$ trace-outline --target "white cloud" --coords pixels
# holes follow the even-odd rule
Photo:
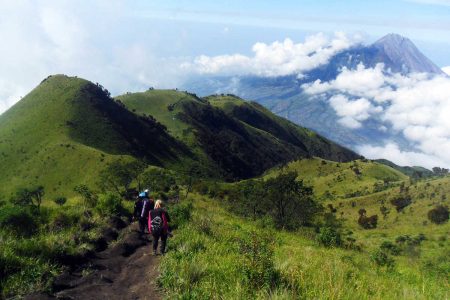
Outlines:
[[[128,4],[121,0],[99,0],[86,2],[33,0],[9,1],[1,1],[0,35],[4,42],[0,48],[0,115],[49,75],[60,73],[82,77],[95,82],[100,82],[114,94],[142,90],[151,85],[159,87],[175,87],[185,74],[180,73],[179,64],[186,58],[161,58],[151,53],[154,40],[135,32],[139,29],[128,18],[129,14]],[[164,65],[164,70],[159,66]]]
[[[342,33],[335,33],[335,36],[331,39],[321,33],[307,37],[303,43],[294,43],[291,39],[287,38],[281,42],[277,41],[269,44],[258,42],[252,46],[253,57],[240,54],[212,56],[214,57],[203,55],[195,58],[194,62],[182,64],[182,68],[204,74],[241,75],[280,76],[304,72],[310,70],[327,63],[332,56],[337,53],[352,46],[359,40],[358,36],[351,38]]]
[[[382,65],[378,65],[374,68],[367,68],[361,65],[354,70],[344,69],[335,80],[324,82],[317,81],[313,83],[302,85],[306,93],[313,94],[326,94],[330,92],[334,95],[329,100],[331,106],[341,118],[339,123],[350,128],[359,128],[362,121],[372,118],[380,122],[380,131],[386,132],[387,128],[391,128],[402,135],[417,150],[403,152],[390,144],[385,147],[373,147],[369,145],[361,146],[361,153],[369,156],[387,154],[396,159],[395,162],[420,164],[425,162],[430,167],[432,163],[439,163],[443,166],[450,167],[450,159],[447,155],[450,151],[450,78],[443,76],[432,76],[425,74],[413,74],[407,75],[384,73]],[[401,154],[405,156],[404,160],[400,159]]]
[[[383,147],[366,145],[361,146],[357,149],[359,153],[366,157],[370,159],[378,159],[382,158],[387,159],[394,162],[398,165],[403,166],[421,166],[430,169],[436,166],[448,166],[448,161],[442,159],[438,157],[432,156],[422,152],[406,151],[402,151],[397,144],[391,142],[387,142]]]
[[[362,126],[361,122],[369,118],[371,112],[379,112],[383,109],[379,108],[375,108],[370,102],[370,101],[364,98],[360,98],[355,100],[349,100],[346,96],[342,95],[335,95],[329,99],[331,105],[336,112],[339,117],[341,117],[338,122],[345,126],[354,129],[359,128]]]
[[[443,67],[442,70],[443,71],[448,75],[450,75],[450,66],[445,66],[447,67]]]

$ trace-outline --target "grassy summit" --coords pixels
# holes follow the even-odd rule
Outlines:
[[[138,117],[108,97],[107,93],[101,87],[86,80],[59,75],[48,78],[9,110],[0,117],[0,195],[8,196],[19,187],[40,184],[46,188],[47,193],[54,194],[70,195],[74,185],[81,183],[93,184],[99,171],[109,162],[122,156],[142,158],[155,165],[167,165],[189,151],[168,134],[162,126],[150,118]]]

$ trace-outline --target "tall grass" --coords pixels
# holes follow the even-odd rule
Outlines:
[[[180,227],[169,241],[169,252],[162,260],[159,284],[166,291],[168,299],[448,299],[448,293],[448,269],[441,263],[437,273],[428,272],[438,266],[437,261],[429,261],[428,270],[423,263],[404,264],[405,257],[395,257],[396,262],[393,268],[379,265],[371,259],[371,252],[363,249],[359,251],[320,246],[310,231],[289,232],[277,231],[261,226],[261,222],[241,218],[229,213],[216,202],[196,195],[194,203],[191,221]]]

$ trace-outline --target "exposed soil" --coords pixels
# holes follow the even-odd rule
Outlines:
[[[94,254],[87,264],[77,270],[65,272],[56,278],[53,284],[53,294],[35,294],[29,295],[24,299],[35,299],[39,300],[50,299],[81,299],[85,300],[94,299],[106,299],[110,300],[121,299],[162,299],[161,294],[156,285],[156,279],[158,275],[159,256],[152,256],[151,243],[151,236],[147,235],[141,238],[137,230],[137,224],[132,224],[122,232],[124,236],[105,250]]]

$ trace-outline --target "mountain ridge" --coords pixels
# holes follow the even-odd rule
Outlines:
[[[264,117],[265,124],[251,124],[238,117],[220,105],[215,95],[204,100],[191,93],[176,91],[151,91],[120,96],[115,99],[111,98],[108,91],[100,85],[79,78],[62,75],[54,75],[49,77],[9,110],[0,116],[0,197],[11,197],[17,188],[43,184],[49,196],[72,195],[74,185],[88,183],[92,188],[98,180],[98,175],[109,163],[119,159],[131,160],[137,159],[152,165],[185,172],[196,165],[203,176],[231,181],[252,177],[261,174],[267,169],[296,159],[317,156],[338,161],[346,161],[362,157],[352,151],[337,145],[309,131],[273,115],[268,111],[234,98],[227,106],[245,105],[248,113]],[[277,132],[283,132],[284,136],[276,137]]]

